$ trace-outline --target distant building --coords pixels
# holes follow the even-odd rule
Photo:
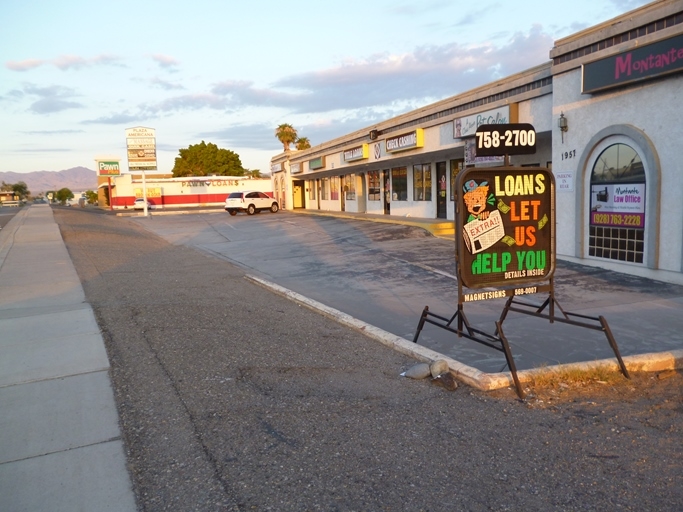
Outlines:
[[[233,191],[248,190],[260,191],[273,196],[271,178],[256,178],[232,176],[214,176],[174,178],[170,177],[146,177],[143,181],[142,176],[127,173],[112,177],[100,186],[108,188],[111,182],[111,205],[105,204],[109,197],[105,197],[105,202],[100,201],[100,206],[109,206],[113,209],[126,209],[132,207],[136,198],[141,198],[145,192],[148,200],[155,208],[167,208],[213,206],[222,206],[228,194]]]

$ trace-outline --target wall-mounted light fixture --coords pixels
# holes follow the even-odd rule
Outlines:
[[[560,128],[562,137],[562,142],[564,142],[563,140],[563,136],[566,131],[568,131],[568,123],[567,119],[564,115],[562,111],[558,120],[558,127]]]
[[[369,138],[372,140],[376,140],[380,134],[381,132],[378,130],[374,129],[369,132]]]

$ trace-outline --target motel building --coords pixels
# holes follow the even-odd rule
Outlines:
[[[502,157],[476,157],[475,129],[482,124],[530,123],[535,130],[536,154],[509,156],[512,167],[543,167],[551,169],[556,183],[556,250],[557,258],[683,285],[683,161],[680,156],[683,141],[683,0],[662,0],[651,3],[606,22],[556,41],[547,63],[305,150],[284,152],[271,159],[272,189],[283,209],[356,212],[377,215],[454,220],[454,200],[460,192],[455,187],[457,174],[464,168],[505,165]]]

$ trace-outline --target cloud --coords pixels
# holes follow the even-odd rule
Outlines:
[[[69,100],[76,95],[73,89],[61,86],[51,86],[41,87],[31,84],[23,84],[23,91],[26,95],[40,98],[33,102],[29,108],[30,111],[40,114],[49,114],[75,108],[82,108],[83,104]]]
[[[26,131],[20,132],[25,134],[34,135],[59,135],[66,134],[81,133],[85,133],[85,130],[80,130],[67,129],[63,130],[36,130]]]
[[[274,135],[277,122],[271,124],[253,124],[233,125],[220,130],[201,132],[196,135],[197,140],[206,140],[231,148],[239,148],[277,151],[283,147]],[[393,116],[394,112],[388,115],[371,110],[362,110],[357,112],[334,119],[330,117],[320,119],[307,124],[295,125],[299,136],[309,137],[313,146],[372,125],[373,123]],[[312,139],[309,134],[315,134]]]
[[[618,12],[623,13],[633,10],[650,2],[652,0],[609,0],[615,7]]]
[[[159,78],[155,77],[149,80],[152,85],[165,90],[182,90],[186,88],[179,84],[170,82]]]
[[[191,94],[169,98],[155,104],[143,105],[142,110],[149,113],[170,112],[192,110],[198,110],[204,108],[223,110],[228,106],[228,102],[224,98],[214,94],[208,93],[198,93],[196,94]]]
[[[417,47],[412,52],[400,55],[387,53],[371,55],[364,59],[344,61],[335,67],[285,77],[266,87],[257,87],[253,82],[244,80],[228,80],[215,83],[208,92],[176,96],[142,107],[146,113],[175,112],[208,108],[218,110],[241,109],[246,107],[265,108],[280,108],[292,114],[347,113],[351,111],[372,112],[373,116],[400,113],[463,92],[548,61],[548,53],[554,41],[538,24],[525,33],[516,32],[502,46],[491,43],[474,46],[455,43]]]
[[[119,58],[115,56],[102,54],[91,58],[87,58],[71,55],[63,55],[51,60],[29,59],[17,62],[11,61],[6,63],[6,67],[13,71],[25,72],[47,64],[51,64],[61,70],[78,69],[101,65],[108,65],[121,66]]]
[[[107,125],[130,124],[134,124],[139,122],[143,119],[147,119],[147,116],[134,115],[123,113],[118,114],[113,114],[110,116],[103,116],[98,118],[87,120],[82,121],[81,124],[102,124]]]
[[[161,68],[168,69],[173,69],[179,65],[178,61],[172,57],[160,54],[156,54],[151,56],[152,60],[154,60]]]
[[[13,61],[10,61],[5,64],[6,68],[15,71],[24,72],[42,66],[47,61],[36,59],[28,59],[26,60],[17,62]]]
[[[417,47],[412,53],[401,55],[382,54],[371,56],[361,61],[348,62],[337,67],[321,71],[290,76],[275,83],[275,88],[288,88],[301,91],[295,102],[294,111],[301,113],[393,105],[401,101],[419,102],[428,98],[442,99],[532,67],[548,60],[548,52],[553,42],[551,37],[543,32],[540,26],[535,26],[526,34],[516,33],[505,46],[498,47],[491,44],[476,46],[465,46],[455,43],[446,45]]]

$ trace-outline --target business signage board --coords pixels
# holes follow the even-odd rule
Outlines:
[[[457,242],[458,275],[463,285],[469,288],[481,288],[495,286],[516,286],[515,294],[536,293],[534,289],[526,289],[523,285],[548,280],[553,276],[555,265],[555,184],[552,172],[545,168],[494,167],[490,168],[470,168],[459,172],[457,184],[459,194],[456,207],[456,233],[460,233]]]
[[[475,132],[476,150],[477,157],[488,156],[512,155],[527,154],[535,154],[536,150],[536,133],[534,127],[528,123],[518,123],[512,124],[509,123],[505,124],[490,124],[480,125]]]
[[[385,151],[388,153],[393,153],[418,148],[422,148],[424,145],[424,134],[423,129],[416,129],[414,131],[385,139]]]
[[[369,144],[363,144],[360,146],[348,149],[343,151],[343,161],[348,162],[366,159],[369,157]]]
[[[618,183],[616,184],[591,184],[591,212],[590,221],[591,225],[595,225],[630,228],[645,228],[645,183]]]
[[[133,127],[125,130],[126,136],[128,165],[129,171],[153,171],[157,170],[157,161],[156,148],[155,129],[144,127]]]
[[[120,167],[120,161],[97,161],[98,173],[99,176],[117,176],[121,174]]]
[[[479,126],[486,124],[505,124],[517,121],[511,117],[515,114],[516,118],[517,104],[514,105],[508,105],[487,111],[455,119],[453,123],[454,129],[454,138],[462,138],[474,136]],[[512,106],[516,107],[511,109]]]
[[[316,158],[309,161],[309,170],[316,170],[321,169],[325,167],[325,156],[321,156]]]
[[[587,63],[582,65],[582,94],[592,94],[604,90],[683,71],[683,34],[663,40],[636,47],[631,50]]]

